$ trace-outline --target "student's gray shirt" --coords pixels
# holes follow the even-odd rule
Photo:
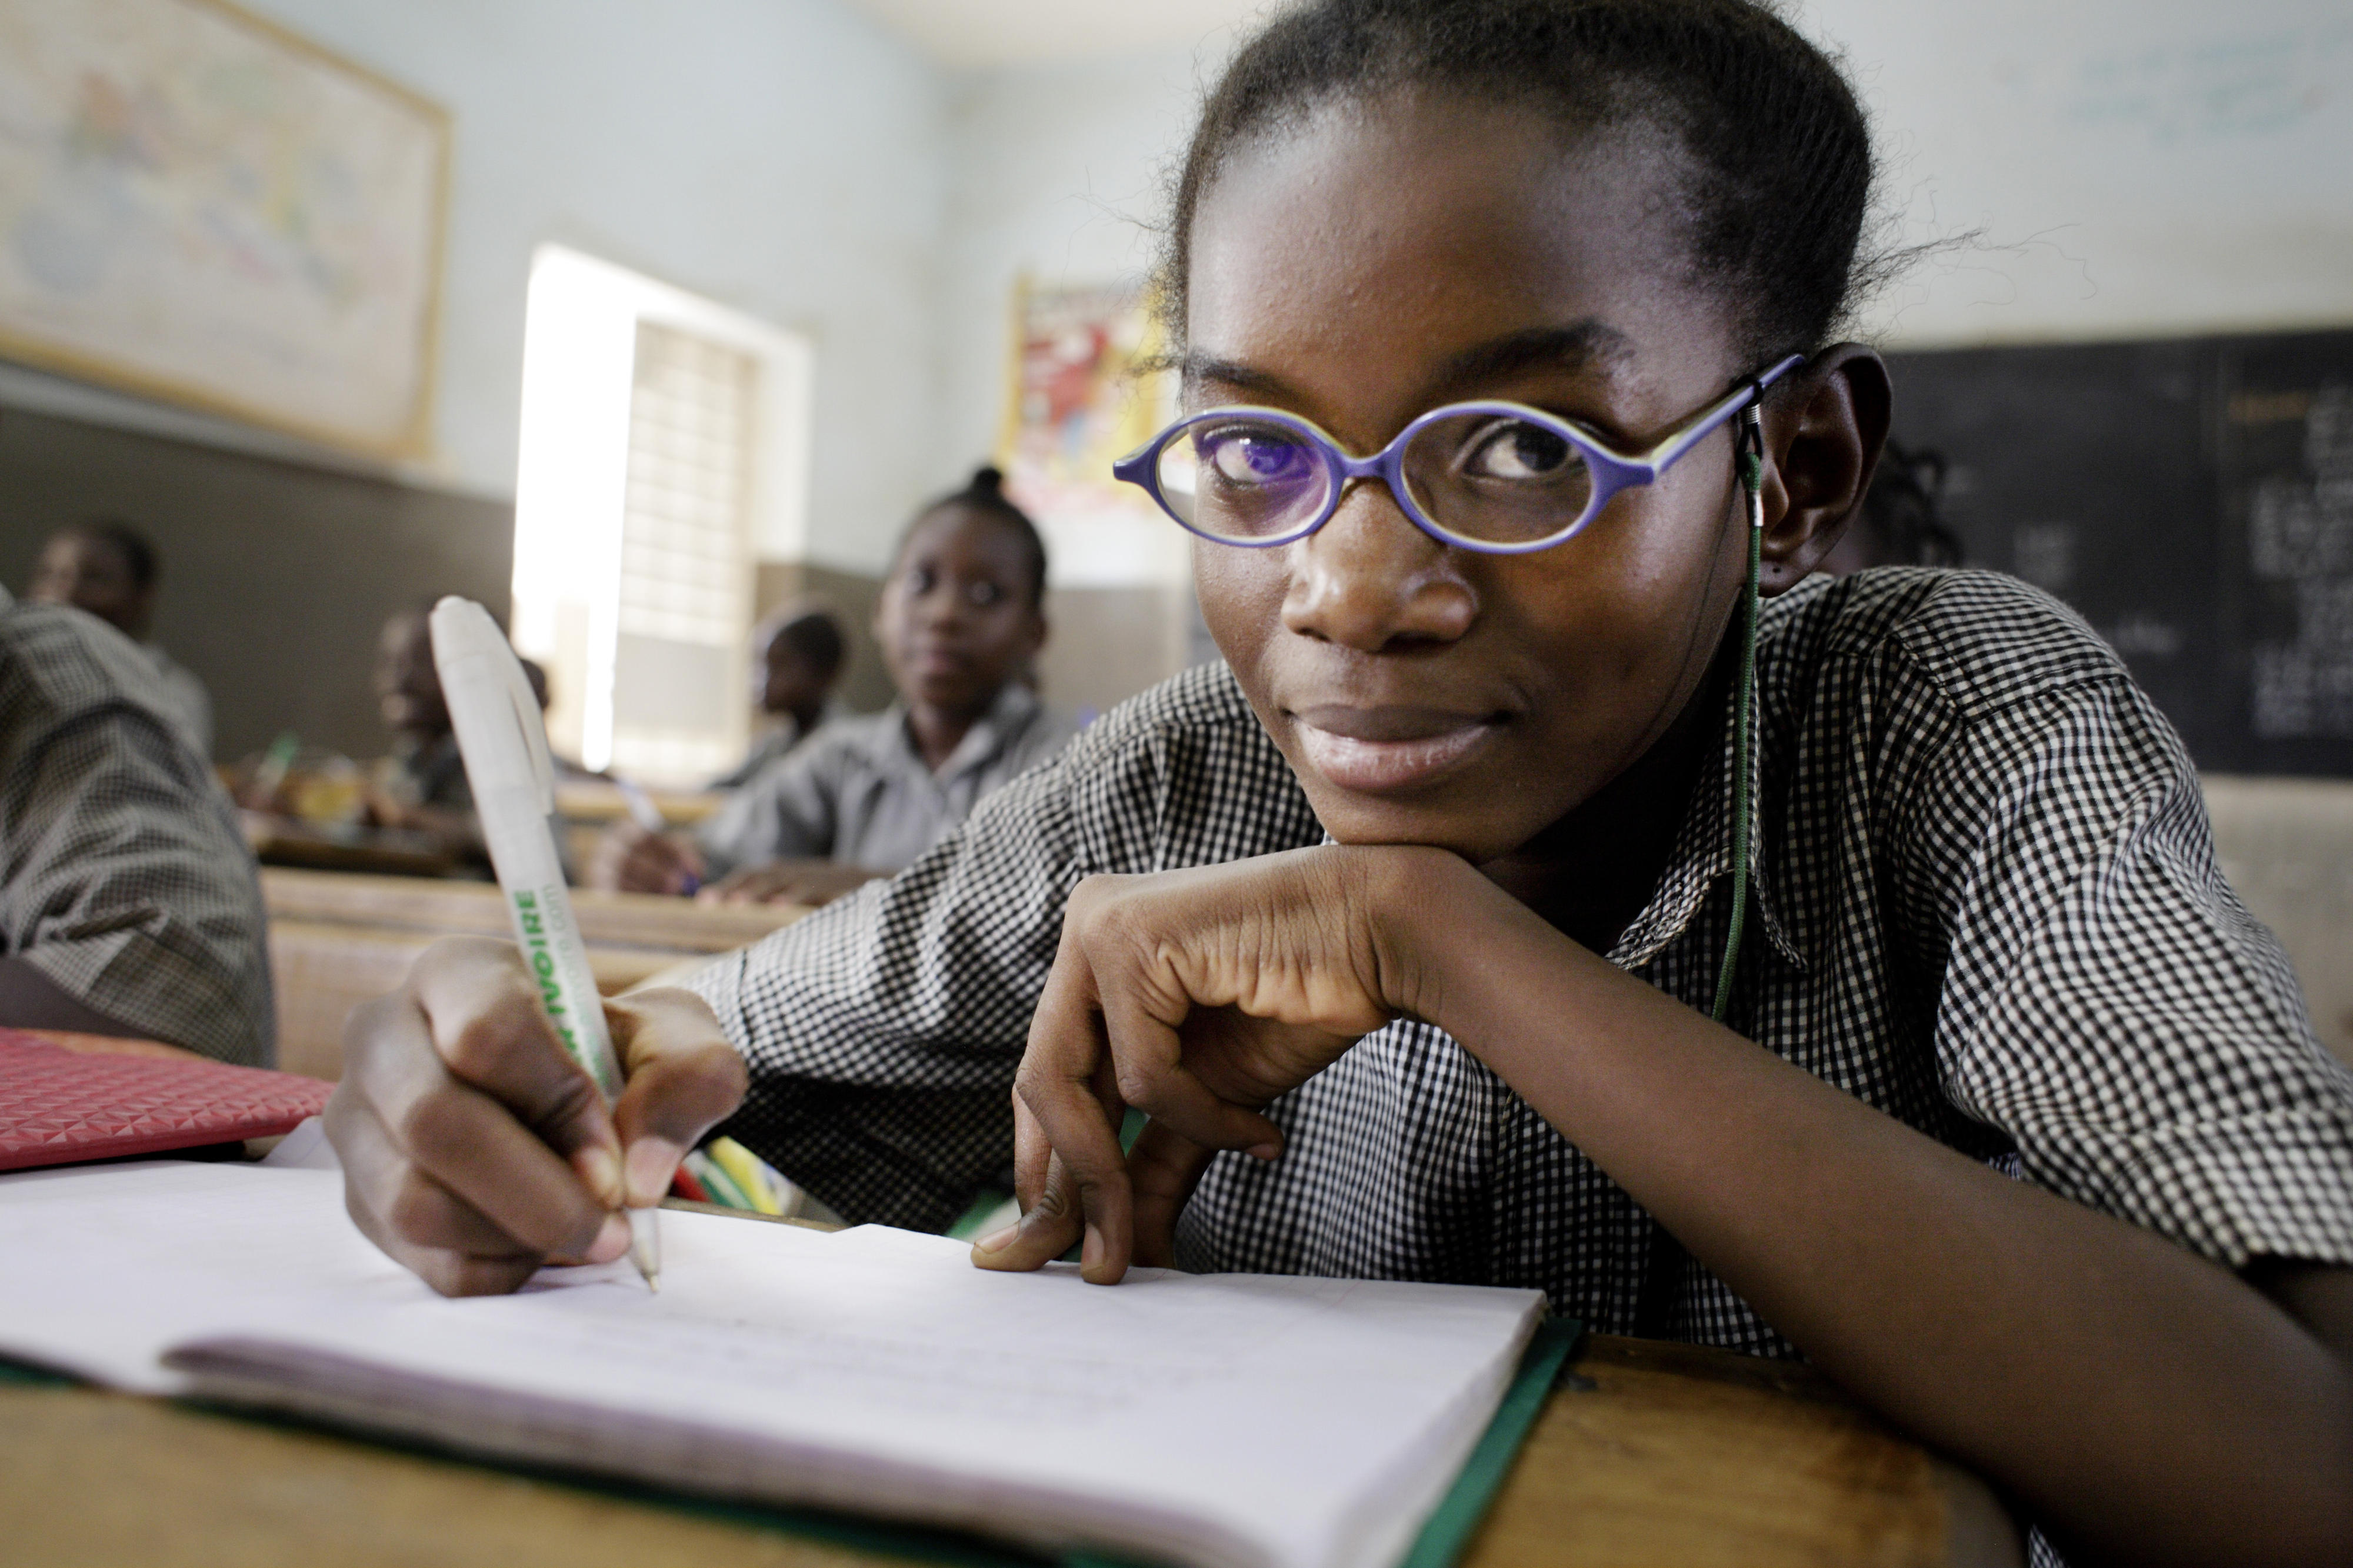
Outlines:
[[[93,616],[63,605],[17,605],[0,593],[0,954],[26,961],[52,984],[124,1027],[230,1062],[268,1066],[275,1057],[272,996],[257,871],[229,802],[190,740],[144,649]]]
[[[173,659],[159,645],[149,643],[142,647],[156,671],[162,693],[169,708],[177,717],[199,757],[210,762],[215,736],[209,695],[200,679]]]
[[[967,816],[981,798],[1060,748],[1074,726],[1022,686],[1008,686],[936,773],[926,765],[908,730],[905,705],[897,703],[880,714],[831,721],[741,788],[697,835],[709,878],[785,859],[819,858],[892,873],[911,863]]]
[[[805,731],[797,721],[787,714],[753,742],[743,761],[727,773],[711,781],[706,787],[712,792],[738,791],[825,726],[844,716],[838,700],[829,699],[818,723]]]

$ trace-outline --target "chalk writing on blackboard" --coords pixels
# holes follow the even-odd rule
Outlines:
[[[2252,720],[2255,734],[2265,739],[2353,738],[2353,388],[2329,384],[2302,399],[2302,460],[2295,471],[2274,471],[2255,481],[2250,500],[2248,539],[2251,572],[2257,581],[2280,584],[2294,604],[2293,635],[2256,644],[2252,668]],[[2256,395],[2235,401],[2232,411],[2241,423],[2253,424],[2292,413],[2287,395]]]

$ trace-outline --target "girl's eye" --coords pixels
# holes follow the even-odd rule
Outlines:
[[[988,608],[1003,601],[1007,596],[1003,588],[994,581],[979,580],[968,584],[965,595],[968,604],[976,608]]]
[[[1241,426],[1210,433],[1199,438],[1199,447],[1217,477],[1228,486],[1252,487],[1293,483],[1312,475],[1317,462],[1313,449],[1280,429],[1270,426]]]
[[[936,584],[936,574],[929,568],[921,566],[909,569],[904,579],[907,591],[912,595],[920,596],[930,592]]]
[[[1478,426],[1466,443],[1460,467],[1467,477],[1518,483],[1538,483],[1560,479],[1581,461],[1577,448],[1558,433],[1523,420],[1501,416]]]

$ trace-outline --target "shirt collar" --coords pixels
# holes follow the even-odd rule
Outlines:
[[[910,769],[918,773],[928,773],[944,783],[996,761],[1042,706],[1037,695],[1022,682],[1008,682],[934,773],[925,766],[907,724],[908,708],[903,699],[895,700],[886,713],[887,722],[879,726],[871,740],[870,757],[880,766]]]
[[[1663,874],[1650,901],[1621,933],[1607,956],[1609,963],[1630,971],[1643,966],[1692,926],[1718,879],[1728,879],[1733,869],[1734,773],[1736,746],[1734,704],[1728,690],[1723,702],[1720,742],[1711,764],[1702,767]],[[1761,745],[1751,745],[1748,798],[1750,856],[1749,894],[1754,921],[1773,949],[1793,966],[1804,970],[1807,962],[1790,938],[1774,903],[1767,869],[1767,842],[1761,829]]]

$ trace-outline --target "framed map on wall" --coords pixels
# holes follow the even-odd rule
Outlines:
[[[449,132],[446,114],[430,103],[222,0],[0,0],[0,356],[382,457],[420,456],[427,447]]]

